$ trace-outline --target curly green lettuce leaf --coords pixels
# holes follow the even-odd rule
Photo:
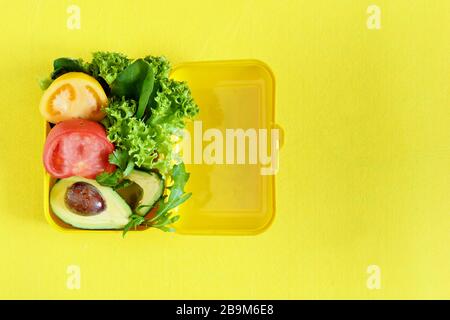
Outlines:
[[[171,68],[170,62],[168,61],[166,57],[162,56],[145,56],[144,60],[149,63],[152,69],[154,75],[157,80],[163,79],[167,79],[169,75]]]
[[[111,85],[117,77],[132,61],[125,55],[121,53],[113,52],[94,52],[93,55],[92,61],[89,67],[89,72],[95,77],[101,77],[106,81],[108,85]]]
[[[174,141],[182,137],[186,119],[192,119],[198,112],[198,108],[191,96],[190,91],[185,83],[168,80],[160,81],[161,87],[157,94],[155,107],[151,109],[151,116],[146,122],[135,117],[137,105],[136,101],[124,98],[112,98],[108,106],[105,110],[106,116],[103,122],[106,128],[109,140],[122,150],[127,150],[130,157],[137,167],[149,170],[157,170],[164,175],[170,175],[174,165],[178,160],[178,156],[174,151]]]
[[[141,120],[134,117],[137,105],[135,100],[123,98],[115,98],[111,99],[109,104],[105,111],[106,116],[103,123],[107,129],[108,139],[120,149],[126,151],[128,155],[134,162],[136,166],[140,167],[146,162],[152,162],[156,155],[156,143],[153,138],[154,134],[152,130]]]
[[[147,122],[151,125],[163,125],[171,129],[184,128],[186,119],[193,119],[198,114],[199,110],[198,106],[193,99],[189,88],[185,82],[181,82],[170,79],[163,79],[159,82],[160,87],[154,99],[156,103],[151,109],[151,114]]]

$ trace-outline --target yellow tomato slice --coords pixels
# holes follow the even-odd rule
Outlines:
[[[107,97],[100,83],[94,78],[84,73],[78,72],[70,72],[58,77],[49,87],[44,93],[40,102],[40,109],[41,113],[47,121],[54,123],[75,118],[81,118],[96,121],[100,121],[105,116],[102,109],[107,103]]]

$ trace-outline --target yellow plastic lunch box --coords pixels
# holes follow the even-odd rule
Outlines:
[[[283,132],[275,121],[275,81],[273,73],[265,63],[257,60],[233,60],[229,61],[194,62],[178,64],[172,71],[171,77],[188,83],[195,100],[200,107],[200,114],[194,121],[188,124],[187,132],[183,141],[182,151],[187,170],[192,174],[185,190],[192,193],[192,197],[179,208],[180,220],[174,225],[176,232],[181,234],[228,235],[254,235],[262,232],[270,226],[274,218],[276,209],[275,188],[275,175],[278,169],[278,151],[283,141]],[[55,180],[45,173],[44,182],[44,206],[46,219],[53,226],[62,231],[85,232],[105,232],[105,230],[84,230],[74,228],[60,220],[51,210],[49,203],[49,194]],[[50,127],[46,121],[45,126],[45,135],[49,133]]]

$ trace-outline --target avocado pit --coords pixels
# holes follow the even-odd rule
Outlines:
[[[82,216],[91,216],[99,214],[106,209],[106,203],[104,199],[98,189],[94,186],[88,183],[79,181],[72,184],[66,191],[64,200],[66,205],[72,212]]]

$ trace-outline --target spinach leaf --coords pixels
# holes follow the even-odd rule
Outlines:
[[[47,77],[48,78],[43,78],[39,80],[39,85],[41,89],[41,90],[45,91],[51,84],[54,81],[51,78]]]
[[[62,57],[64,58],[59,58],[53,61],[54,70],[51,75],[51,78],[54,79],[66,73],[71,72],[87,72],[87,64],[84,63],[82,59],[78,59],[66,58]]]
[[[141,59],[137,59],[124,70],[119,73],[117,77],[111,85],[111,91],[113,95],[119,96],[123,96],[137,100],[139,96],[140,90],[142,83],[147,75],[149,68],[150,68],[148,63]]]
[[[141,91],[139,99],[138,108],[136,113],[136,117],[139,119],[143,117],[147,106],[154,87],[154,77],[152,69],[149,69],[149,71],[147,75],[142,84]]]
[[[122,96],[133,99],[139,102],[136,114],[136,118],[141,118],[144,114],[147,107],[150,96],[153,90],[154,82],[154,75],[150,64],[142,59],[138,59],[130,65],[118,75],[115,81],[111,85],[111,94],[118,96]]]

